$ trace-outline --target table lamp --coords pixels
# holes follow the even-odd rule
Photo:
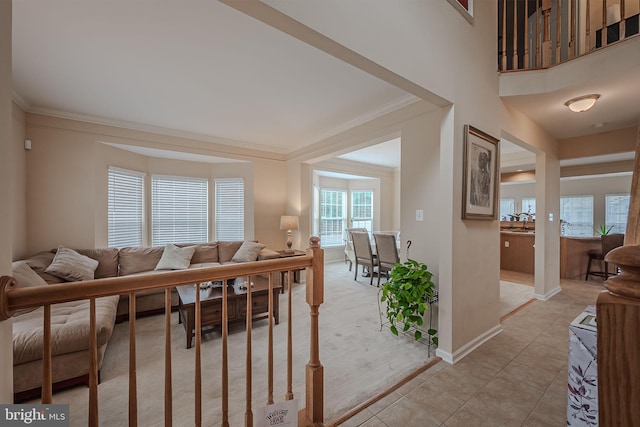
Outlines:
[[[287,230],[287,247],[286,252],[292,252],[292,230],[299,230],[298,216],[281,216],[280,221],[280,230]]]

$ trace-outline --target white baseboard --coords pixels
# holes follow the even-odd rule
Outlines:
[[[458,362],[488,340],[502,332],[502,326],[499,324],[472,340],[454,352],[453,354],[445,351],[438,348],[436,351],[436,356],[440,357],[444,361],[450,364],[454,364]]]
[[[561,288],[559,286],[543,295],[534,293],[533,297],[539,300],[545,301],[549,299],[560,292]]]

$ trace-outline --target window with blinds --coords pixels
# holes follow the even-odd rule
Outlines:
[[[122,248],[128,246],[143,246],[144,225],[144,173],[109,167],[108,172],[108,247]]]
[[[522,201],[522,212],[524,213],[531,214],[535,214],[536,210],[536,199],[534,198],[523,198]]]
[[[370,234],[373,230],[373,191],[351,191],[351,227],[360,228],[366,228]]]
[[[607,229],[611,227],[610,233],[618,233],[622,234],[626,233],[627,220],[630,201],[630,194],[607,194],[605,197],[605,220]]]
[[[499,213],[501,220],[507,221],[510,220],[510,215],[513,215],[515,212],[515,199],[511,198],[501,198],[500,201],[500,213]]]
[[[320,189],[320,237],[323,247],[343,245],[343,231],[346,227],[346,213],[347,209],[346,202],[346,192],[341,190],[336,190]]]
[[[593,220],[593,196],[569,196],[561,197],[560,202],[560,218],[567,223],[565,235],[569,236],[584,237],[591,237],[594,235]]]
[[[215,240],[220,241],[231,241],[244,240],[244,182],[242,178],[229,178],[225,179],[215,179]]]
[[[191,242],[195,243],[208,241],[208,180],[199,178],[152,175],[152,245],[163,245],[167,243]]]

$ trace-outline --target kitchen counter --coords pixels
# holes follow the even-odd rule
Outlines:
[[[588,260],[588,251],[592,249],[601,249],[601,241],[600,236],[594,237],[573,237],[563,236],[560,240],[560,279],[584,280],[586,275]],[[595,266],[596,270],[601,267]]]
[[[535,258],[534,248],[535,240],[535,231],[526,232],[522,231],[501,231],[501,246],[500,265],[501,269],[530,274],[534,274]]]
[[[501,230],[500,246],[500,265],[501,269],[530,274],[534,274],[535,266],[535,231],[519,231]],[[600,237],[577,237],[561,236],[560,241],[560,279],[584,280],[587,268],[589,249],[601,249]]]

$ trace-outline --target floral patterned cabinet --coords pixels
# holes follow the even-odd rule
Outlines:
[[[569,362],[568,385],[567,426],[598,426],[597,367],[597,336],[595,322],[596,310],[595,306],[588,306],[571,324],[569,330]]]

